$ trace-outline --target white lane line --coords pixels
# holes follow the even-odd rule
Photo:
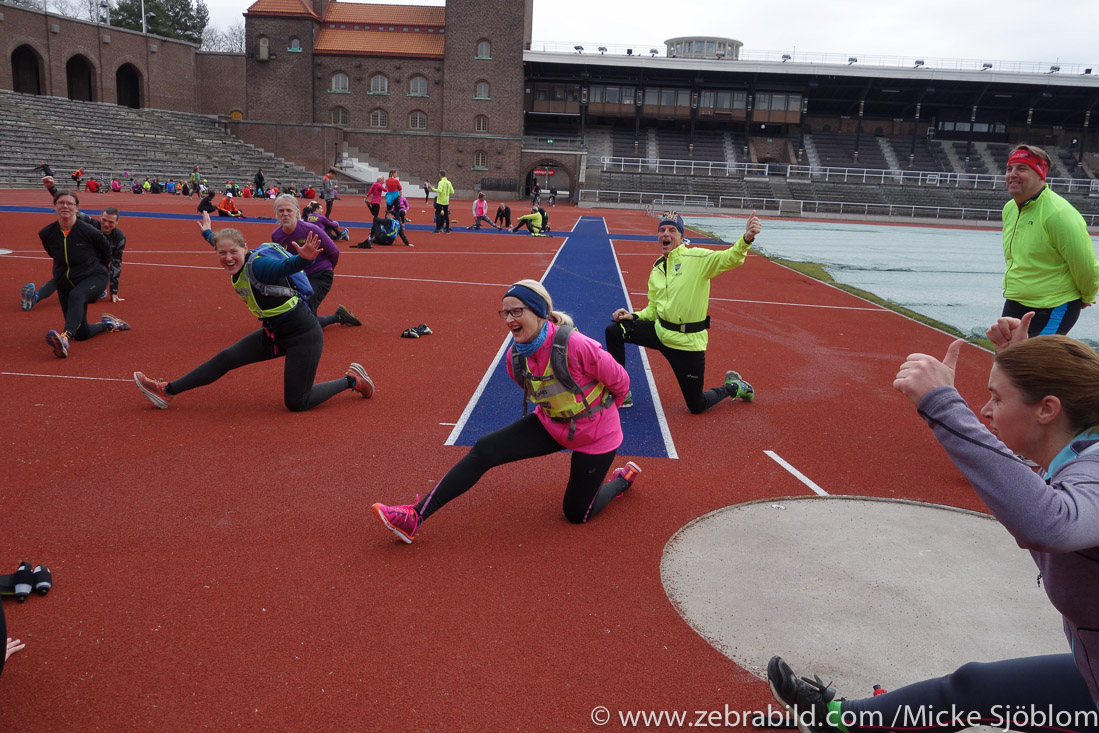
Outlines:
[[[829,496],[829,494],[821,488],[814,482],[772,451],[767,450],[763,452],[784,468],[814,492],[819,496]]]
[[[83,380],[100,381],[127,382],[132,382],[132,379],[93,377],[66,375],[42,374],[11,372],[0,372],[0,376],[16,376],[46,378],[69,379]]]

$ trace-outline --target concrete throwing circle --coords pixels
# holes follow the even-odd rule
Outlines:
[[[1036,582],[1037,567],[997,520],[974,512],[915,502],[847,497],[796,497],[730,506],[700,517],[680,529],[666,544],[661,563],[662,581],[668,596],[686,622],[722,653],[753,674],[765,678],[767,661],[775,654],[785,657],[797,674],[831,680],[838,694],[852,699],[869,696],[875,683],[889,689],[951,672],[964,663],[1069,652],[1059,615]]]

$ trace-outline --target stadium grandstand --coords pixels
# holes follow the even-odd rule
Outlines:
[[[1099,135],[1089,127],[1091,111],[1099,100],[1099,76],[1091,68],[1044,64],[893,58],[756,56],[740,41],[707,36],[672,38],[657,46],[548,47],[532,41],[532,0],[502,5],[481,0],[450,0],[445,8],[313,0],[258,0],[245,11],[245,53],[208,53],[186,43],[2,3],[6,62],[0,75],[0,185],[32,183],[31,166],[45,158],[61,170],[82,165],[99,177],[126,170],[167,177],[181,176],[197,162],[219,178],[246,179],[257,167],[290,184],[331,172],[349,191],[394,166],[406,180],[431,180],[444,167],[461,195],[480,190],[526,195],[535,180],[583,204],[642,206],[676,204],[687,209],[757,209],[821,215],[996,219],[1006,195],[1000,175],[1011,146],[1024,141],[1047,148],[1054,161],[1049,181],[1094,224],[1099,212]]]

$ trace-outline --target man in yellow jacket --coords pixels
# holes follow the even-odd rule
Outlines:
[[[435,205],[435,228],[434,233],[438,233],[442,231],[449,234],[451,230],[450,222],[449,205],[449,199],[454,190],[453,186],[447,178],[445,171],[439,170],[440,180],[432,189],[436,194]]]
[[[661,351],[675,374],[688,409],[694,414],[700,414],[727,397],[752,402],[755,389],[735,371],[727,371],[724,385],[704,391],[705,358],[710,320],[707,312],[711,278],[743,264],[748,250],[761,229],[761,222],[754,210],[748,219],[744,235],[731,248],[721,251],[692,247],[684,237],[683,219],[675,212],[665,212],[656,230],[662,256],[654,263],[648,282],[648,306],[634,314],[621,307],[611,315],[613,322],[605,330],[607,351],[621,364],[625,366],[625,342]],[[622,407],[632,407],[632,393]]]

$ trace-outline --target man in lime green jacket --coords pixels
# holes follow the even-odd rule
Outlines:
[[[710,320],[707,312],[711,278],[743,264],[748,250],[761,229],[761,223],[754,210],[748,219],[744,235],[730,248],[722,251],[691,247],[683,236],[684,228],[682,218],[675,212],[665,212],[658,226],[657,236],[662,256],[654,263],[648,282],[648,306],[634,314],[621,307],[611,315],[613,322],[605,330],[607,351],[625,367],[625,342],[661,351],[675,374],[688,409],[694,414],[700,414],[727,397],[752,402],[755,389],[735,371],[728,371],[723,385],[704,391],[705,358]],[[632,406],[632,394],[628,396],[622,407]]]
[[[1028,335],[1067,334],[1077,320],[1082,309],[1094,303],[1099,285],[1099,268],[1091,238],[1083,218],[1072,205],[1047,186],[1045,182],[1051,159],[1041,148],[1020,144],[1009,155],[1005,176],[1006,187],[1013,199],[1004,205],[1002,238],[1006,266],[1003,282],[1005,302],[1002,315],[1019,319],[1032,310],[1035,314],[1028,327]]]
[[[435,228],[434,233],[438,233],[442,231],[449,234],[451,230],[449,210],[449,199],[454,190],[453,186],[447,178],[444,170],[439,171],[440,178],[439,182],[432,189],[436,194],[436,198],[434,203],[435,211]]]

